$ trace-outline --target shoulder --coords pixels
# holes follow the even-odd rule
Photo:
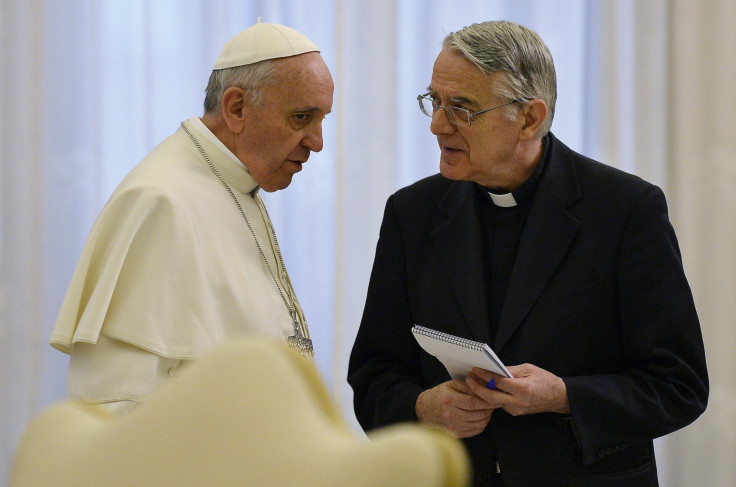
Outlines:
[[[655,185],[650,183],[639,176],[621,169],[597,161],[578,154],[575,161],[575,166],[581,183],[602,190],[606,190],[623,195],[630,194],[638,194],[651,188]]]
[[[417,181],[397,191],[391,198],[396,206],[403,207],[407,206],[410,207],[423,206],[436,207],[449,194],[459,192],[463,192],[472,190],[474,183],[463,181],[456,181],[448,179],[439,174],[436,174]]]
[[[187,152],[185,144],[181,144],[174,135],[164,140],[156,147],[125,176],[112,193],[97,219],[142,224],[147,220],[155,220],[157,225],[169,220],[180,219],[199,205],[196,197],[205,194],[208,181],[208,173],[202,169],[202,165],[196,163],[196,154]]]
[[[658,187],[636,175],[588,157],[573,150],[550,134],[552,138],[550,147],[549,168],[545,178],[548,186],[553,186],[560,201],[564,202],[574,202],[578,204],[583,204],[593,202],[606,202],[620,204],[634,204],[644,193],[662,193]]]
[[[202,184],[202,180],[208,180],[212,178],[207,167],[199,162],[200,155],[191,143],[183,137],[180,130],[162,141],[148,153],[126,176],[117,187],[112,197],[120,193],[133,193],[154,198],[170,198],[186,200],[191,199],[192,191]]]
[[[397,191],[397,194],[406,195],[422,195],[443,192],[453,183],[453,181],[445,178],[440,174],[438,173],[419,180]]]

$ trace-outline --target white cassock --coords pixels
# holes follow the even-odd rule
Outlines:
[[[50,339],[51,345],[70,355],[68,395],[90,402],[130,404],[139,403],[148,392],[175,374],[177,368],[230,338],[250,334],[284,337],[294,334],[290,313],[237,206],[186,132],[180,127],[130,172],[113,193],[95,223],[86,242]],[[184,122],[240,202],[273,272],[282,286],[290,286],[287,276],[280,272],[257,185],[242,163],[195,117]],[[296,297],[294,302],[304,328],[306,323]]]

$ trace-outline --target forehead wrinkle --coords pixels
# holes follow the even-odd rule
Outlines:
[[[433,67],[431,83],[429,89],[432,94],[442,98],[443,102],[459,103],[479,107],[489,102],[488,96],[494,94],[495,76],[491,73],[486,73],[460,54],[452,51],[442,50],[438,56]]]

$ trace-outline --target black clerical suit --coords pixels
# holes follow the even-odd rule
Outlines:
[[[531,363],[564,378],[572,411],[570,416],[546,413],[514,417],[498,408],[483,433],[465,440],[473,461],[476,485],[489,485],[498,461],[504,486],[654,486],[657,481],[652,439],[670,433],[694,421],[704,411],[709,391],[703,344],[699,323],[662,191],[639,178],[583,157],[548,133],[541,170],[517,231],[507,231],[499,250],[498,229],[486,228],[499,220],[482,206],[492,203],[480,197],[479,186],[474,182],[452,181],[435,174],[395,193],[387,202],[361,325],[350,358],[348,380],[353,388],[356,417],[366,430],[392,423],[416,420],[415,403],[420,393],[450,379],[440,362],[419,348],[410,331],[413,323],[488,343],[506,365]],[[514,262],[498,263],[505,256]]]

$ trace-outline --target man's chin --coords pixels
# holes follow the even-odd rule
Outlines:
[[[455,180],[461,180],[463,179],[457,166],[448,163],[441,159],[440,162],[440,174],[444,177],[448,179]]]
[[[292,176],[291,175],[287,176],[289,177],[282,180],[271,182],[265,185],[260,185],[261,189],[265,191],[270,193],[285,189],[291,184],[292,180]]]

